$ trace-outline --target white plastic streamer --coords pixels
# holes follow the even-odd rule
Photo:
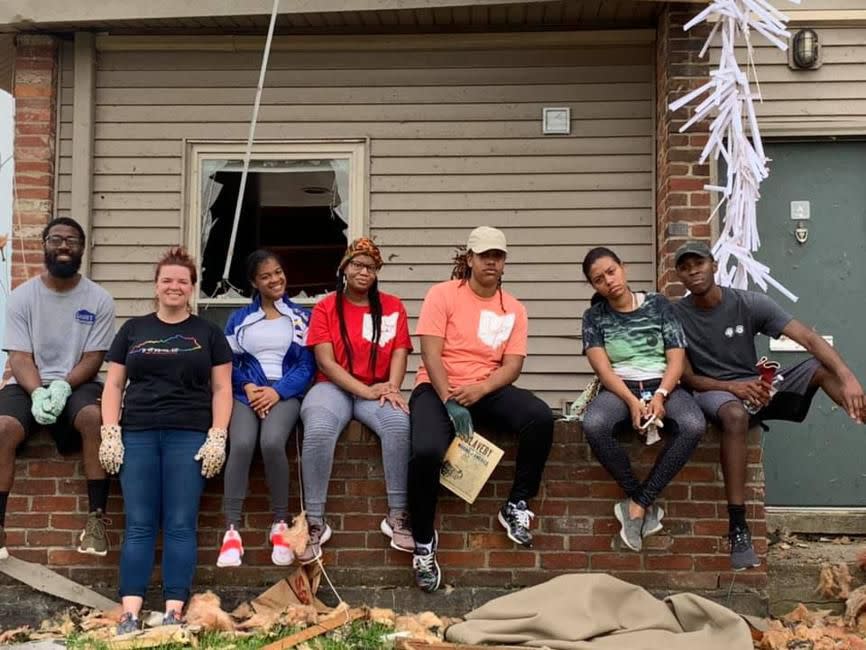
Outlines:
[[[717,68],[711,71],[708,82],[670,104],[670,110],[676,111],[688,104],[699,101],[692,116],[680,129],[682,133],[697,123],[711,118],[709,139],[699,157],[703,164],[710,157],[725,160],[727,177],[722,185],[706,185],[704,189],[721,194],[716,210],[726,203],[721,233],[712,250],[718,263],[717,282],[722,286],[747,289],[750,279],[765,292],[770,285],[794,302],[798,297],[770,276],[770,268],[753,258],[760,246],[757,224],[756,205],[760,196],[760,183],[769,176],[768,160],[764,152],[754,106],[754,99],[760,100],[760,93],[752,94],[748,75],[737,62],[735,47],[739,38],[744,43],[750,66],[754,71],[751,33],[758,33],[779,49],[786,50],[790,33],[786,30],[787,17],[765,0],[714,0],[683,27],[685,32],[703,21],[713,26],[700,54],[703,58],[716,36],[721,38],[720,60]],[[796,5],[801,0],[788,0]]]

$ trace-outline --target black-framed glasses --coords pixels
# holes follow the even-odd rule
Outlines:
[[[44,238],[44,243],[52,247],[59,247],[65,243],[70,248],[79,248],[83,246],[83,239],[77,236],[70,236],[50,235]]]
[[[354,271],[359,272],[365,270],[371,274],[376,274],[379,268],[374,264],[366,264],[355,260],[351,260],[348,264]]]

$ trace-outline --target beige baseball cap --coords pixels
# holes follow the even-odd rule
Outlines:
[[[467,242],[467,250],[479,254],[483,253],[490,250],[499,250],[503,252],[507,252],[506,239],[505,235],[501,230],[487,226],[479,226],[470,233]]]

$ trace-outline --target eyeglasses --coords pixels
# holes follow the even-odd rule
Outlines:
[[[348,264],[355,272],[360,272],[363,270],[365,270],[371,274],[376,274],[379,268],[374,264],[366,264],[355,260],[351,260]]]
[[[55,248],[59,247],[65,243],[70,248],[79,248],[83,245],[83,241],[80,237],[74,236],[50,235],[44,238],[44,243]]]

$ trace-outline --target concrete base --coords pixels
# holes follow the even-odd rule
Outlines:
[[[429,610],[443,616],[461,616],[493,599],[508,594],[511,590],[500,588],[462,588],[442,589],[430,595],[412,587],[394,588],[377,588],[349,587],[340,589],[341,596],[350,604],[392,609],[399,612],[420,612]],[[43,621],[65,610],[71,604],[23,587],[0,587],[0,628],[7,629],[27,624],[36,627]],[[767,613],[768,603],[766,594],[755,591],[741,591],[731,592],[720,590],[694,592],[744,614],[763,616]],[[219,591],[223,608],[230,611],[243,601],[252,599],[263,590],[241,587],[221,587]],[[161,610],[163,604],[159,591],[150,591],[145,602],[145,609]],[[318,596],[324,603],[334,606],[337,600],[333,593],[327,587],[320,589]],[[655,596],[662,598],[673,592],[654,592]],[[107,596],[112,597],[111,593],[103,591]]]
[[[804,548],[793,545],[788,549],[782,549],[779,544],[772,546],[769,552],[769,583],[768,590],[770,613],[774,616],[781,616],[789,612],[801,603],[813,609],[827,609],[837,613],[844,611],[844,600],[823,598],[816,591],[821,565],[826,562],[833,564],[843,562],[847,564],[856,586],[864,582],[864,572],[858,568],[856,560],[857,554],[863,550],[862,540],[858,540],[850,544],[835,544],[828,542],[804,542]]]

